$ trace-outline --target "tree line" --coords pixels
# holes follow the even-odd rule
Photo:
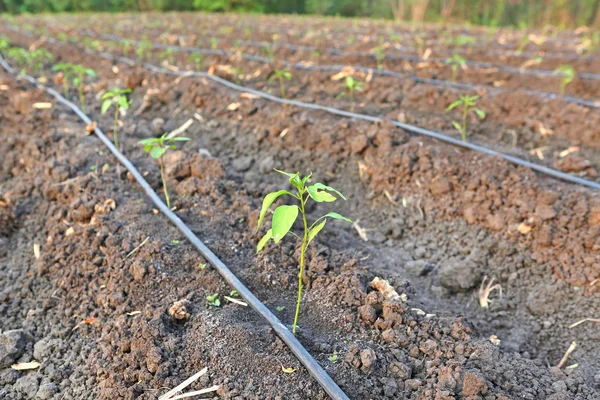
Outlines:
[[[201,11],[224,12],[281,13],[309,14],[352,17],[369,17],[419,22],[466,22],[479,25],[490,26],[540,27],[550,25],[568,28],[585,25],[600,28],[600,0],[0,0],[0,13],[83,12],[99,11],[108,12],[157,11]]]

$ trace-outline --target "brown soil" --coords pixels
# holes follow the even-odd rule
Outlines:
[[[256,223],[262,196],[285,183],[272,169],[311,171],[349,197],[339,211],[357,221],[370,239],[364,242],[350,225],[331,224],[310,251],[299,339],[352,399],[406,398],[411,399],[597,399],[600,388],[597,324],[589,322],[570,328],[575,321],[599,315],[600,239],[600,203],[596,192],[550,180],[502,161],[409,135],[384,123],[372,124],[241,97],[237,93],[198,79],[177,79],[118,64],[117,74],[111,62],[64,45],[46,46],[60,61],[81,62],[94,67],[100,78],[85,88],[90,116],[110,134],[111,117],[102,115],[96,96],[102,89],[126,84],[134,89],[132,107],[123,121],[121,140],[126,154],[160,193],[159,171],[135,142],[178,127],[197,112],[201,117],[185,134],[193,139],[172,157],[169,184],[179,217],[288,325],[293,317],[299,247],[291,238],[255,257]],[[2,72],[0,93],[1,133],[8,146],[0,167],[0,397],[10,399],[153,399],[207,365],[209,372],[190,389],[219,384],[220,399],[319,399],[327,397],[263,320],[250,310],[223,300],[220,308],[207,305],[206,296],[218,292],[225,296],[231,290],[211,267],[199,268],[205,261],[154,208],[94,136],[86,136],[83,124],[58,103],[48,110],[31,108],[33,103],[51,100],[42,92]],[[502,285],[503,297],[493,292],[489,309],[480,308],[476,294],[484,277]],[[407,300],[387,299],[370,285],[374,277],[386,279]],[[36,359],[42,366],[34,371],[14,372],[9,364]],[[555,368],[572,340],[579,345],[566,364],[577,368]],[[181,300],[189,319],[173,319],[168,310]],[[298,97],[319,99],[310,79]],[[324,212],[321,206],[309,210],[311,219]],[[41,259],[34,258],[33,244],[41,245]],[[136,116],[146,94],[150,106]],[[282,366],[297,369],[293,374],[282,373]],[[227,110],[233,101],[241,104],[236,110]],[[496,334],[500,344],[489,341]],[[336,352],[337,362],[327,359]]]

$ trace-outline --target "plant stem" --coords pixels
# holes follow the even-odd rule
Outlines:
[[[164,170],[164,164],[161,156],[159,159],[160,168],[162,183],[163,181],[163,189],[165,196],[166,202],[168,207],[171,208],[170,203],[170,199],[168,193],[167,187]]]
[[[304,228],[304,233],[302,243],[301,252],[299,273],[298,278],[298,290],[297,303],[294,320],[293,327],[293,333],[295,336],[297,324],[301,304],[301,300],[303,287],[303,276],[305,261],[305,253],[308,242],[308,228],[305,211],[305,203],[303,199],[303,195],[304,194],[300,193],[301,212],[303,220]]]
[[[118,104],[115,104],[114,126],[114,135],[113,133],[114,139],[114,144],[118,149],[118,138],[117,134],[118,128],[118,111],[119,109]]]
[[[349,94],[351,101],[351,112],[354,112],[354,93],[353,89],[351,89],[349,90]]]
[[[83,85],[81,82],[79,85],[79,93],[81,108],[84,113],[86,112],[85,107],[85,102],[83,92]],[[81,77],[80,79],[82,79]]]
[[[468,107],[465,102],[463,105],[463,113],[461,131],[462,141],[465,142],[466,142],[466,129],[467,123]]]
[[[281,97],[284,98],[285,98],[285,90],[283,78],[279,78],[280,84]]]

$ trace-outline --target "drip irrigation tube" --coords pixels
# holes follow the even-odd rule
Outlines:
[[[348,51],[335,48],[318,48],[313,46],[301,45],[296,45],[288,43],[284,43],[238,40],[240,44],[250,47],[261,48],[273,46],[294,51],[324,51],[333,55],[377,58],[377,54],[373,52],[355,51]],[[524,69],[517,67],[502,65],[495,65],[489,62],[473,61],[466,60],[465,65],[481,69],[496,69],[514,74],[538,76],[565,76],[565,73],[555,73],[554,70],[540,69]],[[385,59],[400,60],[404,60],[414,62],[426,62],[431,61],[445,63],[448,58],[433,57],[425,59],[417,55],[393,53],[384,53]],[[576,75],[580,78],[591,80],[600,80],[600,74],[596,73],[581,72]],[[118,36],[109,34],[100,34],[100,36],[108,38],[112,36],[114,40],[124,39]],[[90,31],[84,31],[90,36]],[[189,38],[188,36],[182,35],[183,38]]]
[[[239,85],[214,75],[202,72],[182,71],[175,71],[149,64],[144,62],[143,67],[153,72],[186,77],[202,77],[234,90],[249,93],[280,104],[290,105],[302,108],[326,112],[330,114],[372,122],[381,122],[385,120],[406,131],[435,139],[446,143],[492,156],[497,156],[516,165],[527,167],[535,171],[563,181],[582,185],[593,189],[600,190],[600,183],[578,177],[513,156],[493,150],[484,146],[464,141],[433,131],[394,120],[346,111],[327,106],[282,98],[270,94],[265,92]],[[131,66],[138,65],[135,61],[125,57],[115,56],[106,52],[97,53],[84,49],[87,54],[96,54],[104,58],[125,63]]]
[[[234,274],[186,225],[179,217],[168,208],[127,157],[119,151],[100,129],[96,127],[94,133],[127,170],[132,174],[138,183],[162,213],[177,227],[202,255],[240,295],[256,312],[266,319],[277,334],[287,345],[294,354],[333,400],[350,400],[347,396],[309,353],[289,330]],[[92,121],[82,110],[55,90],[39,83],[33,77],[18,73],[9,65],[8,65],[0,53],[0,64],[9,73],[21,77],[37,87],[44,90],[62,104],[68,107],[85,123],[89,125]]]
[[[414,75],[409,75],[389,70],[365,67],[361,66],[336,64],[330,65],[309,65],[291,62],[286,60],[280,60],[282,64],[295,69],[309,71],[337,71],[350,67],[356,70],[400,79],[409,79],[417,83],[425,84],[444,87],[461,90],[486,90],[492,94],[508,93],[508,91],[500,88],[492,88],[481,85],[474,85],[421,77]],[[241,53],[231,53],[221,49],[210,49],[198,48],[187,46],[180,46],[168,45],[157,43],[152,43],[153,47],[157,49],[169,49],[181,52],[185,52],[202,54],[219,55],[228,57],[239,56],[243,59],[267,64],[273,62],[269,58]],[[600,101],[591,101],[569,96],[559,96],[558,94],[549,92],[532,90],[525,90],[526,95],[537,96],[548,99],[556,99],[575,104],[591,108],[600,109]],[[99,34],[99,36],[107,40],[118,41],[126,39],[120,36],[109,34]],[[84,32],[88,37],[93,35],[89,32]],[[132,41],[132,43],[139,44],[139,41]]]

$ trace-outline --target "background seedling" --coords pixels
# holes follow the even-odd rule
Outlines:
[[[216,37],[211,37],[210,40],[211,49],[216,50],[218,47],[218,39],[214,38]]]
[[[205,56],[199,53],[192,53],[188,58],[189,62],[193,64],[196,71],[200,71],[201,64]]]
[[[276,306],[276,310],[279,311],[283,311],[285,308],[285,306]]]
[[[572,66],[564,64],[554,70],[553,75],[559,75],[562,77],[560,82],[559,93],[561,97],[564,96],[565,92],[566,86],[572,82],[576,75],[576,71]]]
[[[115,113],[114,114],[114,127],[113,131],[114,143],[115,147],[118,147],[118,133],[119,111],[121,109],[126,110],[129,108],[130,102],[127,98],[126,94],[130,93],[132,89],[120,89],[116,88],[103,94],[101,98],[103,101],[101,108],[101,113],[104,115],[114,102]]]
[[[355,111],[354,110],[354,106],[355,100],[354,95],[355,91],[362,92],[363,88],[362,83],[355,80],[352,76],[347,76],[343,85],[345,92],[340,93],[337,97],[338,98],[342,97],[347,94],[350,98],[351,102],[351,112]]]
[[[52,62],[54,59],[53,55],[47,50],[42,48],[38,48],[31,52],[31,61],[33,68],[43,75],[43,67],[46,62]]]
[[[274,52],[271,46],[267,45],[265,45],[262,47],[262,51],[265,56],[272,62],[274,61],[275,57]]]
[[[130,40],[126,39],[124,39],[119,42],[119,46],[121,47],[122,52],[124,56],[128,57],[131,50],[131,48],[132,44]]]
[[[163,63],[165,62],[169,65],[174,65],[174,58],[175,52],[172,48],[168,48],[161,52],[160,57],[162,59]]]
[[[450,58],[448,58],[445,62],[446,65],[450,65],[452,72],[452,82],[456,82],[457,74],[459,68],[463,70],[466,66],[466,60],[461,56],[457,54],[453,54]]]
[[[4,37],[0,37],[0,51],[4,51],[8,49],[9,45],[9,41],[8,39]]]
[[[386,56],[385,53],[384,47],[380,45],[375,48],[375,56],[377,65],[377,69],[381,70],[382,68],[383,70],[383,63]]]
[[[16,64],[18,69],[21,73],[25,73],[25,66],[29,64],[31,59],[30,53],[26,50],[22,48],[18,47],[12,47],[8,49],[7,56]]]
[[[270,82],[275,79],[277,79],[279,83],[280,87],[280,93],[282,98],[286,98],[285,87],[285,80],[291,80],[292,76],[290,72],[283,70],[278,70],[276,69],[273,74],[269,77],[268,81]]]
[[[161,178],[166,201],[168,207],[171,208],[166,181],[165,172],[165,167],[163,157],[166,152],[170,149],[176,149],[176,142],[189,141],[190,139],[186,137],[168,137],[168,133],[164,133],[160,138],[150,138],[139,141],[138,144],[144,146],[144,150],[149,153],[152,158],[158,160],[160,167]]]
[[[289,182],[297,189],[295,194],[285,190],[269,193],[264,198],[258,221],[257,232],[260,227],[269,208],[277,198],[283,195],[288,195],[297,200],[300,205],[283,205],[276,208],[272,218],[272,226],[262,238],[257,245],[258,254],[271,239],[277,244],[288,232],[301,239],[301,250],[298,281],[298,290],[297,303],[293,326],[293,331],[295,335],[301,302],[306,249],[310,243],[324,227],[328,218],[341,220],[351,223],[351,220],[335,212],[330,212],[315,220],[312,225],[308,226],[306,215],[306,205],[311,199],[317,203],[326,202],[333,202],[338,199],[334,195],[346,200],[340,192],[329,186],[319,183],[307,186],[311,175],[300,178],[299,173],[293,174],[281,171],[277,171],[289,177]],[[303,223],[304,233],[302,238],[290,231],[299,214]]]
[[[220,305],[219,293],[215,293],[206,297],[208,304],[217,307],[221,306]]]
[[[62,63],[54,66],[51,70],[63,72],[63,84],[65,92],[65,96],[68,96],[68,80],[72,78],[72,84],[78,88],[79,97],[82,111],[86,113],[85,105],[84,90],[84,80],[85,76],[95,77],[97,76],[94,70],[78,64]]]
[[[143,60],[149,58],[149,55],[153,49],[153,46],[151,42],[146,39],[143,40],[138,43],[138,47],[136,53],[139,58]]]
[[[479,96],[477,95],[472,96],[464,95],[460,95],[458,100],[452,103],[446,110],[446,113],[457,107],[462,106],[462,124],[455,121],[452,122],[453,126],[461,133],[462,140],[466,142],[467,128],[467,121],[468,115],[471,110],[481,119],[484,119],[486,115],[484,111],[476,107]]]

